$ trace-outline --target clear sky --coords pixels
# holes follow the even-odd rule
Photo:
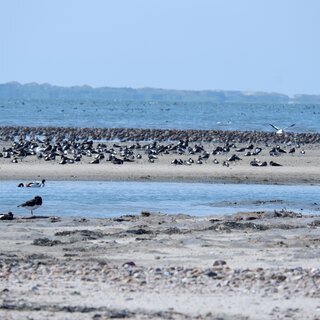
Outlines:
[[[48,83],[65,86],[88,84],[95,87],[103,86],[140,88],[149,87],[176,89],[210,89],[279,92],[291,95],[297,93],[320,94],[320,0],[132,0],[0,0],[0,83],[12,81]]]

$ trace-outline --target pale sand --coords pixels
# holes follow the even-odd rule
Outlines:
[[[260,218],[259,214],[244,214],[227,218],[223,217],[212,217],[196,218],[182,215],[174,216],[152,214],[148,217],[143,216],[88,220],[65,218],[54,223],[49,219],[0,221],[0,319],[108,319],[112,318],[143,319],[296,319],[315,320],[320,318],[320,248],[319,231],[320,217],[289,217],[271,218],[267,215],[262,219],[245,221],[238,218]]]
[[[278,157],[271,157],[268,152],[271,148],[264,147],[262,152],[256,158],[269,163],[267,167],[251,167],[250,162],[256,157],[252,156],[248,157],[232,149],[227,155],[210,155],[210,158],[201,165],[195,164],[189,165],[172,165],[171,161],[175,158],[185,160],[191,158],[196,162],[198,155],[163,154],[158,156],[154,163],[149,163],[145,154],[140,150],[135,152],[142,152],[142,159],[136,159],[134,163],[126,162],[122,165],[115,165],[103,159],[99,164],[88,164],[94,157],[83,157],[81,163],[59,165],[60,158],[54,161],[46,162],[30,156],[17,163],[11,163],[9,159],[0,158],[0,180],[38,180],[42,178],[49,180],[140,180],[169,181],[211,182],[264,183],[298,184],[302,183],[311,184],[320,184],[320,149],[318,144],[304,146],[293,155],[285,154]],[[227,160],[232,154],[236,154],[243,160],[230,163],[229,167],[222,166],[223,161]],[[270,160],[280,163],[283,167],[269,167]],[[207,151],[212,151],[216,145],[208,143],[205,147]],[[219,165],[212,162],[215,158],[219,161]],[[305,154],[301,154],[300,150],[305,150]]]

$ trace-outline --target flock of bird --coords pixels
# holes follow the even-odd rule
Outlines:
[[[45,161],[53,161],[58,159],[60,165],[71,164],[80,161],[84,157],[92,158],[90,164],[97,164],[104,159],[118,165],[127,162],[133,162],[137,159],[147,158],[149,163],[154,163],[160,155],[167,154],[189,155],[189,159],[185,160],[176,158],[170,162],[174,165],[192,165],[193,163],[200,164],[207,161],[211,156],[220,155],[227,155],[229,152],[234,151],[247,157],[254,156],[254,159],[250,163],[251,166],[264,167],[269,164],[265,161],[261,161],[256,158],[263,150],[261,147],[251,144],[245,147],[237,148],[235,144],[226,142],[223,146],[217,146],[210,152],[206,151],[203,145],[199,144],[190,145],[188,138],[175,143],[162,144],[158,142],[147,143],[143,145],[138,142],[128,146],[114,143],[109,149],[106,143],[97,143],[96,146],[92,140],[80,141],[63,139],[59,141],[53,142],[48,139],[41,140],[38,138],[34,140],[21,139],[17,142],[13,142],[10,148],[4,148],[0,156],[6,158],[13,158],[12,162],[15,163],[28,156],[34,156]],[[17,206],[30,210],[31,213],[42,205],[42,199],[40,195]],[[278,145],[270,149],[269,155],[275,157],[285,153],[291,154],[296,152],[296,148],[300,147],[298,143],[287,152]],[[35,188],[44,187],[46,180],[38,182],[19,183],[17,187]],[[230,162],[242,160],[235,152],[221,164],[228,167]],[[294,124],[286,128],[282,129],[270,124],[276,130],[277,134],[283,134],[286,129],[294,126]],[[10,213],[0,215],[0,219],[12,219],[14,214]],[[270,161],[269,166],[280,166],[282,165],[274,161]],[[215,164],[219,164],[218,160],[215,158],[211,161]],[[198,159],[191,159],[195,154]],[[305,153],[302,149],[300,152]]]
[[[54,139],[59,140],[67,138],[72,140],[76,138],[81,141],[88,138],[98,141],[113,141],[117,140],[128,143],[131,141],[177,141],[189,138],[190,142],[196,142],[201,141],[210,143],[215,142],[220,143],[228,140],[237,143],[286,143],[295,139],[303,143],[320,143],[320,133],[301,133],[285,131],[288,128],[279,128],[272,124],[268,125],[272,130],[260,131],[246,131],[245,129],[228,131],[212,129],[211,130],[199,129],[182,129],[128,128],[98,128],[52,127],[0,127],[0,136],[5,141],[11,141],[18,137],[46,137],[50,139]],[[294,127],[294,124],[288,127]]]
[[[14,142],[10,148],[4,148],[3,153],[3,158],[13,158],[12,162],[16,163],[24,158],[28,156],[34,156],[45,161],[58,161],[59,165],[71,164],[82,161],[84,157],[90,159],[89,164],[99,164],[102,160],[115,164],[120,165],[126,162],[134,162],[143,158],[147,159],[148,162],[153,163],[158,159],[160,155],[170,154],[191,156],[188,160],[174,159],[171,163],[177,165],[183,164],[190,165],[194,163],[201,164],[209,159],[211,155],[228,155],[229,152],[234,152],[241,153],[245,156],[258,156],[263,149],[261,147],[251,144],[245,147],[238,148],[232,143],[226,143],[222,146],[218,146],[211,151],[206,150],[202,144],[198,144],[190,145],[188,140],[165,144],[154,142],[142,145],[138,142],[129,146],[125,145],[114,144],[109,149],[105,143],[98,143],[95,147],[92,139],[91,141],[77,142],[64,141],[61,143],[56,143],[24,141]],[[269,151],[269,156],[277,156],[288,152],[277,145]],[[234,154],[225,160],[225,164],[229,162],[236,161],[241,159],[238,155]],[[291,154],[295,152],[299,144],[297,144],[288,151]],[[217,159],[213,159],[213,163],[217,164],[219,163]],[[36,187],[31,183],[28,187]],[[197,159],[192,159],[195,155]]]
[[[12,163],[17,163],[25,158],[29,156],[34,156],[45,161],[53,161],[57,162],[61,165],[71,164],[82,161],[84,158],[88,158],[90,164],[98,164],[102,161],[107,161],[119,165],[129,162],[134,162],[143,158],[152,163],[156,162],[160,155],[165,154],[190,155],[190,159],[184,160],[177,158],[170,162],[175,165],[190,165],[194,163],[201,164],[209,159],[210,155],[226,155],[233,150],[246,156],[257,156],[262,150],[260,146],[255,147],[251,144],[242,148],[237,148],[234,143],[226,142],[223,146],[218,146],[211,152],[206,150],[202,144],[195,144],[191,146],[188,139],[182,140],[165,144],[156,141],[142,145],[138,142],[130,145],[122,145],[115,143],[108,148],[107,144],[102,142],[96,143],[92,140],[77,141],[76,139],[62,139],[56,140],[47,138],[42,140],[38,138],[32,139],[22,139],[21,137],[19,141],[14,141],[10,147],[4,148],[2,154],[0,151],[0,157],[6,158],[10,159]],[[276,156],[287,152],[277,145],[268,152],[272,156]],[[225,166],[228,166],[229,162],[241,160],[238,155],[234,154],[221,163]],[[277,134],[282,134],[286,128],[282,129],[270,124],[277,132]],[[259,161],[253,161],[249,163],[253,166],[260,166]],[[295,153],[295,146],[290,149],[289,153]],[[219,160],[213,158],[213,163],[218,164]],[[273,162],[268,163],[273,166],[280,165]],[[197,159],[191,157],[197,155]],[[299,148],[299,143],[295,145]],[[293,124],[287,128],[294,126]],[[265,166],[264,162],[261,166]]]

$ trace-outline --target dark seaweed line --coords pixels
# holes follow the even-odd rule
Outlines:
[[[41,311],[44,312],[57,312],[80,313],[102,313],[102,315],[95,315],[93,319],[100,319],[100,316],[111,318],[119,319],[130,318],[138,316],[147,316],[152,318],[157,317],[163,319],[171,319],[175,316],[179,316],[180,319],[193,319],[190,316],[180,313],[172,311],[168,311],[150,312],[144,310],[138,309],[134,311],[130,311],[126,309],[112,309],[105,307],[98,307],[76,306],[42,305],[38,304],[28,303],[11,303],[5,302],[0,305],[0,310],[22,311],[35,312]]]

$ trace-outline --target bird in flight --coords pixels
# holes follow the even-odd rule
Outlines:
[[[271,126],[276,130],[276,134],[278,134],[280,135],[284,134],[285,130],[294,126],[296,125],[294,124],[293,124],[289,126],[284,128],[280,128],[272,124],[269,125]]]

